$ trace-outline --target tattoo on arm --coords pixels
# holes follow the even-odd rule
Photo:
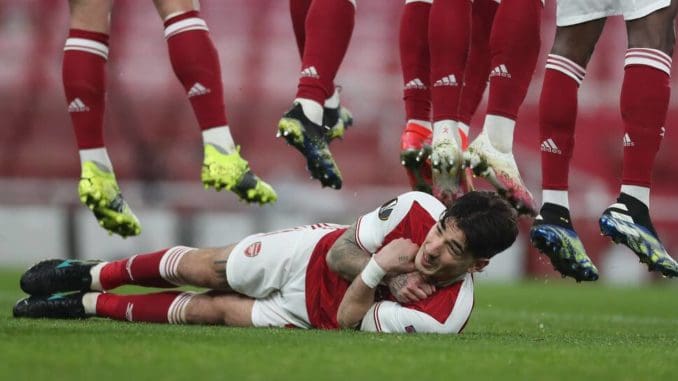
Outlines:
[[[405,274],[400,274],[396,276],[395,276],[389,281],[389,285],[392,289],[399,290],[404,287],[407,283],[407,275]]]
[[[369,254],[362,250],[355,240],[356,228],[356,224],[354,223],[340,236],[328,252],[326,259],[330,269],[336,272],[344,279],[351,281],[361,272],[370,258]]]
[[[216,260],[214,261],[213,262],[213,267],[217,277],[219,280],[219,284],[224,288],[229,288],[226,278],[226,266],[227,260]]]
[[[392,295],[394,295],[399,302],[401,302],[400,298],[402,290],[404,289],[407,283],[407,274],[400,274],[395,276],[394,276],[387,281],[387,284]]]

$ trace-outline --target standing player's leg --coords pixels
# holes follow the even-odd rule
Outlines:
[[[617,202],[607,208],[600,219],[600,225],[602,233],[612,238],[615,242],[624,244],[636,253],[642,262],[647,264],[650,270],[660,272],[664,275],[672,277],[678,276],[678,263],[670,256],[660,240],[650,218],[649,212],[651,176],[654,160],[664,134],[665,124],[671,89],[670,79],[673,51],[675,43],[674,21],[678,7],[678,2],[674,0],[670,5],[637,19],[627,20],[628,48],[625,58],[625,71],[620,100],[620,106],[624,128],[623,144],[624,152],[621,190]]]
[[[431,147],[432,128],[431,124],[430,59],[428,40],[428,28],[430,11],[433,0],[406,0],[400,22],[399,43],[399,48],[404,87],[403,92],[403,99],[405,104],[406,126],[401,136],[401,148],[400,157],[401,163],[405,168],[412,189],[432,193],[431,167],[429,158]]]
[[[570,276],[579,281],[595,281],[598,277],[598,271],[589,258],[572,224],[570,216],[568,190],[569,185],[568,178],[570,161],[574,147],[574,137],[578,98],[578,90],[586,73],[586,67],[605,24],[604,18],[569,26],[558,27],[551,52],[548,56],[539,106],[540,114],[539,120],[542,179],[542,205],[530,232],[532,244],[540,251],[548,256],[556,270],[565,276]]]
[[[469,49],[471,21],[471,1],[445,0],[437,0],[432,4],[429,25],[429,45],[431,57],[431,91],[433,114],[433,131],[431,159],[433,174],[433,195],[448,205],[460,194],[459,179],[462,161],[460,136],[457,131],[458,107],[461,87]]]
[[[81,177],[78,187],[80,201],[91,209],[102,227],[123,237],[140,234],[141,228],[139,222],[122,197],[103,139],[103,120],[105,107],[106,77],[105,71],[108,54],[109,19],[113,0],[69,0],[70,18],[69,33],[65,44],[62,68],[62,77],[68,108],[75,134],[81,162]]]
[[[355,11],[355,0],[312,0],[305,22],[305,39],[303,51],[302,68],[297,94],[292,107],[283,116],[278,125],[278,134],[303,154],[307,161],[307,167],[313,177],[319,180],[323,186],[329,186],[335,189],[341,188],[342,180],[340,172],[330,152],[327,144],[331,126],[323,126],[323,107],[325,100],[334,94],[334,79],[347,49],[353,30]]]
[[[471,120],[479,105],[485,91],[490,70],[491,55],[489,42],[493,23],[498,6],[497,0],[474,0],[472,5],[471,36],[469,54],[464,74],[464,79],[458,109],[458,127],[462,140],[462,148],[466,149],[468,145],[468,137]]]
[[[463,151],[467,150],[469,143],[468,139],[471,120],[476,111],[485,91],[490,70],[491,55],[489,43],[492,27],[497,9],[499,0],[474,0],[472,5],[471,36],[469,55],[464,74],[464,79],[458,109],[458,132],[461,138],[461,147]],[[470,168],[465,168],[461,180],[466,192],[474,189],[472,172]]]
[[[326,132],[326,136],[329,142],[334,139],[343,137],[347,128],[351,127],[353,123],[353,117],[351,112],[340,104],[340,88],[335,86],[330,97],[325,100],[323,106],[323,126],[330,127]],[[303,59],[306,36],[306,19],[312,0],[290,0],[290,11],[295,38],[301,59]]]
[[[472,168],[475,173],[485,178],[522,213],[535,214],[534,202],[531,194],[523,183],[512,153],[513,134],[518,111],[526,95],[539,53],[540,43],[540,24],[543,5],[540,0],[514,0],[500,3],[494,21],[490,39],[491,58],[490,88],[487,111],[482,133],[470,145],[465,157],[466,165]]]
[[[290,13],[294,34],[300,56],[303,59],[306,36],[305,24],[309,9],[313,0],[289,0]]]
[[[236,146],[231,135],[226,116],[222,81],[218,54],[210,37],[206,23],[200,16],[199,12],[193,8],[194,0],[154,0],[158,13],[163,20],[169,55],[173,70],[185,89],[203,134],[204,158],[201,174],[202,181],[206,188],[213,187],[218,191],[225,188],[235,193],[244,201],[263,204],[276,201],[277,196],[271,186],[259,179],[250,169],[247,161],[240,156],[240,148]]]

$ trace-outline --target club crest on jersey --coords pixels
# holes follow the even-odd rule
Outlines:
[[[378,212],[379,219],[383,221],[387,221],[390,216],[393,210],[397,204],[398,200],[397,198],[394,198],[381,206]]]
[[[261,241],[257,241],[249,245],[244,251],[245,256],[250,257],[254,257],[258,255],[260,253],[261,249]]]

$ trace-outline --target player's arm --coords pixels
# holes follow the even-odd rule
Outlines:
[[[357,244],[356,233],[357,223],[353,223],[335,242],[327,254],[326,261],[330,269],[338,274],[345,279],[351,281],[361,272],[370,259],[370,254],[364,250]]]
[[[337,314],[337,322],[341,328],[353,328],[357,326],[374,303],[375,289],[387,273],[406,273],[414,270],[414,258],[419,247],[408,239],[397,239],[388,243],[374,256],[370,259],[365,267],[353,281],[347,290],[340,304]]]
[[[398,303],[390,301],[382,301],[372,305],[367,311],[360,325],[360,330],[372,332],[395,333],[428,333],[451,334],[459,333],[464,326],[470,315],[470,308],[464,313],[453,314],[446,320],[441,322],[424,312],[409,308]]]
[[[409,192],[387,202],[380,207],[358,218],[336,241],[326,256],[326,261],[330,269],[339,274],[345,279],[351,281],[362,271],[372,255],[383,245],[385,237],[405,218],[412,204],[416,201],[425,204],[433,210],[439,202],[429,195],[418,192]]]
[[[373,304],[367,311],[359,328],[364,331],[394,333],[438,333],[455,334],[461,332],[469,318],[473,308],[474,301],[472,276],[470,274],[465,276],[458,288],[442,290],[434,295],[425,302],[403,305],[390,301],[383,301]]]
[[[371,255],[361,248],[356,242],[355,234],[356,224],[354,223],[339,237],[326,256],[326,260],[330,269],[349,281],[353,281],[357,275],[361,272],[370,260]],[[429,283],[425,282],[418,272],[410,272],[412,273],[392,275],[387,274],[383,279],[382,284],[386,284],[399,302],[405,303],[418,301],[424,299],[435,291],[435,287]]]

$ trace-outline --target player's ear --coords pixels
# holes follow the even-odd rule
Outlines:
[[[474,259],[474,260],[470,267],[468,272],[471,273],[480,272],[489,264],[490,260],[487,258],[481,258],[477,259]]]

